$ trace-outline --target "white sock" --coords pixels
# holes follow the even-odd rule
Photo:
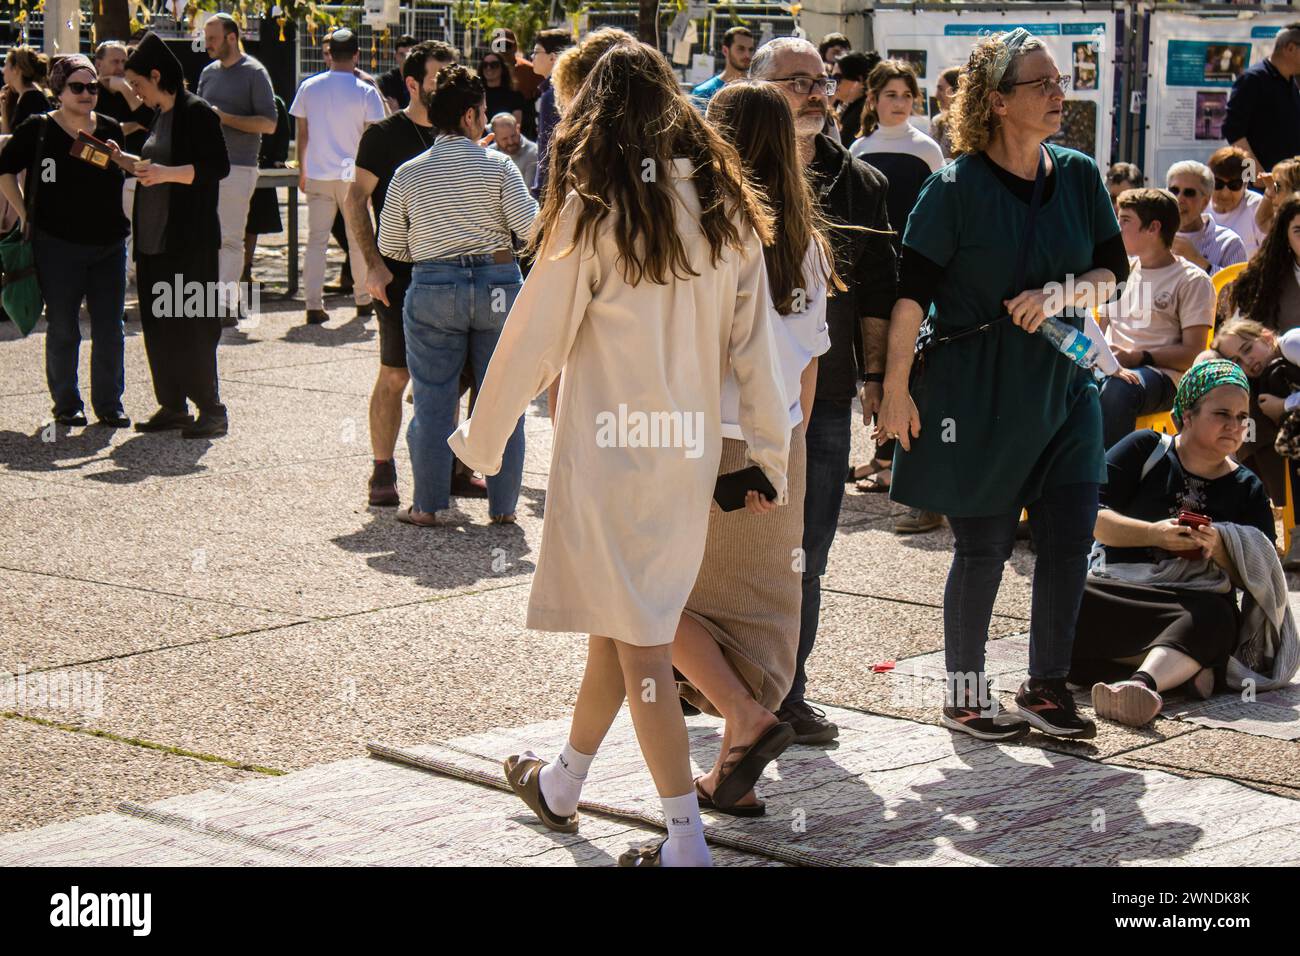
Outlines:
[[[662,799],[664,816],[669,836],[661,852],[661,864],[666,867],[706,867],[712,865],[711,855],[703,834],[703,825],[696,792],[693,790],[681,796]]]
[[[559,817],[569,817],[576,812],[582,786],[595,755],[580,754],[567,741],[562,751],[555,761],[546,765],[539,773],[539,785],[547,807]]]

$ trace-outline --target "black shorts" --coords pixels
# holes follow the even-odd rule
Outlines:
[[[412,263],[405,263],[385,258],[384,263],[394,277],[387,288],[387,295],[391,306],[386,306],[376,298],[374,302],[379,324],[380,354],[381,365],[396,368],[407,368],[406,347],[402,316],[404,299],[412,277]]]

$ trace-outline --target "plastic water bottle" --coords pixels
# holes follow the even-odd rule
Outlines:
[[[1097,341],[1058,318],[1048,317],[1038,330],[1062,354],[1081,367],[1091,371],[1098,380],[1116,372],[1119,366],[1099,330],[1096,330]],[[1096,328],[1089,318],[1089,325]]]

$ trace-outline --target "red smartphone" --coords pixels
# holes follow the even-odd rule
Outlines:
[[[1197,513],[1183,510],[1179,513],[1177,521],[1180,526],[1192,528],[1201,528],[1210,526],[1213,522],[1208,517]],[[1191,560],[1198,560],[1204,556],[1200,548],[1196,548],[1183,551],[1175,551],[1169,552],[1176,556]]]

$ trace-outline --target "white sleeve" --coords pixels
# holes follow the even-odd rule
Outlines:
[[[1279,346],[1283,356],[1290,363],[1300,365],[1300,327],[1284,333],[1279,340]]]

